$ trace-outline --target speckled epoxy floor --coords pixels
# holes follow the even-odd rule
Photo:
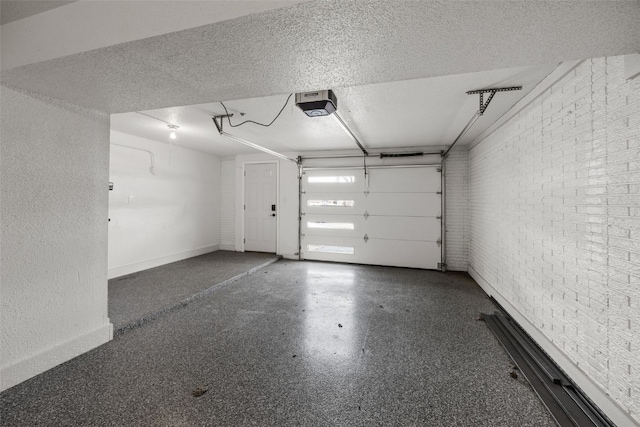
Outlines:
[[[495,308],[467,274],[309,262],[279,261],[179,310],[133,330],[103,346],[0,394],[2,425],[39,425],[284,426],[359,426],[382,425],[453,426],[551,426],[555,424],[528,385],[520,378],[511,378],[511,360],[483,322],[475,321],[481,311],[492,312]],[[209,387],[200,398],[191,395],[196,387]]]
[[[134,327],[146,319],[162,315],[164,311],[173,309],[182,301],[204,291],[213,286],[234,278],[260,266],[278,259],[274,254],[251,252],[214,251],[210,253],[112,279],[108,282],[109,316],[116,332],[129,327]]]

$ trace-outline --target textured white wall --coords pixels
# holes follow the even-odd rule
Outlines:
[[[220,237],[220,159],[212,155],[181,148],[119,132],[111,131],[110,181],[114,182],[114,190],[109,192],[109,277],[115,277],[210,252],[219,249]],[[114,144],[130,146],[152,151],[155,161],[155,174],[149,173],[150,157],[148,153],[119,146]]]
[[[470,152],[470,196],[471,216],[470,267],[521,315],[575,365],[563,368],[583,373],[640,423],[640,79],[625,81],[623,57],[611,57],[584,61]]]
[[[1,129],[0,211],[1,215],[0,280],[1,311],[0,318],[0,388],[5,389],[108,341],[112,335],[112,327],[107,316],[107,226],[109,139],[109,116],[47,100],[33,98],[3,86],[1,100]]]
[[[445,247],[447,269],[455,271],[467,271],[469,251],[469,168],[469,153],[465,146],[460,149],[452,150],[447,158],[445,168],[445,194],[446,224]]]
[[[224,250],[236,251],[235,232],[235,227],[236,213],[235,209],[236,199],[236,185],[235,181],[236,177],[235,164],[235,160],[223,160],[221,163],[221,228],[220,248]]]

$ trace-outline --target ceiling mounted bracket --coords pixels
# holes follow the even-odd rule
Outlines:
[[[503,92],[508,91],[521,90],[523,86],[514,86],[513,87],[482,89],[465,92],[469,95],[479,94],[479,114],[483,115],[486,109],[489,105],[494,96],[498,92]],[[484,93],[491,93],[487,99],[484,103]]]
[[[213,116],[212,118],[215,125],[219,133],[222,134],[223,132],[223,119],[233,117],[233,113],[230,114],[218,115]]]
[[[481,116],[483,115],[490,103],[496,93],[510,91],[521,90],[523,86],[512,86],[514,87],[495,88],[483,89],[468,91],[465,93],[469,95],[479,94],[479,109],[470,120],[454,141],[442,155],[443,161],[447,156],[456,143],[464,136],[477,120]],[[485,103],[484,101],[484,93],[490,93],[490,94]]]
[[[287,156],[256,144],[235,136],[227,133],[223,131],[223,118],[230,117],[234,114],[228,114],[226,115],[221,115],[213,116],[212,119],[220,135],[237,142],[250,147],[268,154],[278,158],[292,162],[300,167],[300,164],[298,160]],[[217,120],[220,119],[220,122]]]

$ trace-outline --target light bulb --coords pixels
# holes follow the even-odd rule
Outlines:
[[[176,130],[180,127],[179,126],[171,124],[169,124],[167,125],[170,130],[169,138],[174,141],[177,137],[175,130]]]

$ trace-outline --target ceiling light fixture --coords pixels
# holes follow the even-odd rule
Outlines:
[[[170,130],[169,137],[170,139],[175,140],[177,137],[176,132],[175,132],[179,127],[180,126],[169,124],[167,125]]]
[[[170,139],[173,140],[177,139],[177,137],[176,130],[180,127],[178,126],[170,123],[164,120],[154,116],[147,114],[143,112],[135,112],[138,114],[157,120],[166,124],[170,131],[169,136]]]

